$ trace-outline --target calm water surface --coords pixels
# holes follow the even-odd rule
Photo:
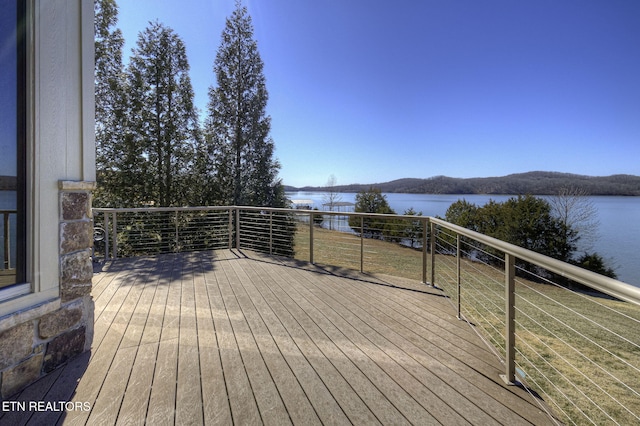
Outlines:
[[[595,196],[590,197],[598,213],[598,220],[600,225],[599,234],[593,250],[602,255],[615,270],[619,280],[640,287],[640,197]],[[513,196],[507,195],[481,195],[417,194],[385,193],[390,205],[397,213],[401,214],[410,207],[426,216],[444,216],[449,206],[454,202],[460,199],[464,199],[479,206],[486,204],[491,199],[500,202],[505,201]],[[304,199],[314,201],[312,206],[322,210],[322,205],[327,199],[327,194],[322,192],[291,192],[286,195],[291,199]],[[356,193],[340,193],[340,201],[355,202]]]

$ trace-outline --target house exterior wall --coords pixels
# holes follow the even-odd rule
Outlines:
[[[93,301],[90,295],[92,272],[91,254],[93,233],[91,210],[91,193],[95,186],[93,11],[93,0],[29,0],[28,5],[28,78],[27,173],[28,177],[27,200],[27,278],[29,282],[17,287],[23,290],[0,302],[0,400],[13,394],[78,354],[90,349],[93,335]]]

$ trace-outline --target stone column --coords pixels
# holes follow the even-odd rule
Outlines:
[[[91,295],[93,271],[92,253],[93,247],[93,234],[92,193],[96,186],[95,182],[60,181],[60,288],[61,310],[57,312],[58,317],[51,324],[58,324],[58,329],[45,331],[43,325],[47,322],[40,320],[40,335],[57,336],[48,343],[43,366],[44,373],[50,371],[70,358],[90,349],[93,337],[94,305]]]
[[[59,181],[59,298],[17,313],[2,321],[12,324],[9,328],[1,327],[0,332],[0,401],[14,394],[72,358],[91,348],[93,338],[94,304],[91,294],[93,270],[92,258],[93,228],[91,205],[91,193],[95,188],[95,182]]]
[[[60,181],[60,295],[62,303],[90,294],[93,269],[91,257],[93,245],[93,224],[91,206],[91,192],[95,187],[95,182],[78,182]]]

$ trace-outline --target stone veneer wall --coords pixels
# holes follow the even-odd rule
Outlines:
[[[60,288],[59,299],[30,309],[32,312],[22,312],[14,314],[29,319],[0,332],[0,400],[7,398],[74,357],[90,349],[93,337],[94,303],[91,295],[93,268],[91,257],[93,241],[93,225],[91,207],[91,193],[95,188],[95,182],[59,181],[59,282]]]

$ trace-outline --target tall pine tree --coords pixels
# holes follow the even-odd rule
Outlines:
[[[270,136],[270,117],[265,114],[268,96],[263,71],[263,65],[253,33],[252,22],[246,8],[238,3],[231,17],[227,19],[221,42],[214,63],[217,85],[209,90],[208,116],[205,131],[212,163],[209,172],[212,178],[211,203],[226,204],[283,207],[285,203],[283,187],[277,176],[280,166],[274,156],[274,143]]]
[[[130,133],[131,141],[128,152],[135,163],[139,181],[144,183],[140,201],[160,206],[186,205],[190,203],[190,187],[199,135],[197,111],[193,103],[194,94],[188,73],[189,67],[184,44],[175,31],[155,21],[139,34],[137,45],[134,49],[127,72],[130,103]]]
[[[120,173],[123,147],[123,136],[126,132],[127,105],[123,71],[122,50],[124,43],[124,39],[120,30],[116,28],[118,17],[118,7],[115,0],[96,0],[94,4],[95,20],[95,102],[96,165],[98,188],[95,194],[95,205],[109,206],[120,205],[117,201],[119,189],[122,185]]]

